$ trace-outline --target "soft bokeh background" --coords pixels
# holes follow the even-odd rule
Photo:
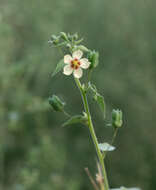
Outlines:
[[[65,116],[51,111],[47,99],[52,94],[58,94],[68,103],[67,110],[73,114],[80,113],[83,107],[72,77],[65,77],[61,73],[52,79],[50,76],[57,63],[61,58],[57,51],[49,46],[47,42],[51,35],[63,31],[72,33],[77,32],[85,38],[84,43],[91,49],[97,49],[100,53],[100,64],[93,74],[93,83],[96,83],[99,90],[105,97],[107,104],[107,118],[110,119],[111,108],[121,108],[124,113],[124,126],[121,130],[116,140],[117,150],[110,154],[107,160],[108,175],[111,187],[128,186],[139,186],[144,190],[156,190],[156,125],[156,14],[155,10],[156,0],[93,0],[44,0],[0,0],[0,124],[0,190],[82,190],[93,189],[84,171],[84,167],[88,167],[94,176],[96,172],[96,161],[95,152],[90,139],[87,128],[79,125],[62,129],[60,124],[66,120]],[[100,141],[110,140],[113,130],[106,128],[100,112],[95,104],[91,102],[92,113],[96,124],[96,132]]]

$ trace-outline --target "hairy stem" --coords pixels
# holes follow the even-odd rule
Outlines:
[[[111,144],[112,146],[114,142],[117,135],[118,129],[119,128],[115,128],[114,133],[112,139]],[[105,159],[107,154],[107,150],[103,155],[103,159]]]
[[[103,157],[101,152],[98,146],[98,142],[95,132],[91,117],[90,110],[89,112],[89,107],[87,99],[86,93],[83,89],[79,80],[75,78],[75,81],[81,93],[82,98],[84,106],[85,111],[88,117],[88,125],[91,136],[94,143],[97,154],[101,168],[103,176],[104,184],[104,188],[105,190],[109,190],[109,186],[107,176],[105,167]]]

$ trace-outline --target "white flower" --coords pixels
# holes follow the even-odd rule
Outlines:
[[[118,188],[114,188],[110,190],[142,190],[139,188],[135,188],[137,187],[129,188],[122,187]]]
[[[98,145],[100,150],[103,151],[111,151],[115,150],[115,147],[107,143],[99,143]]]
[[[82,68],[85,69],[89,68],[90,63],[87,58],[82,58],[83,52],[80,50],[76,50],[78,51],[73,52],[72,56],[70,55],[69,54],[64,56],[64,62],[66,65],[64,66],[63,73],[66,75],[71,75],[73,72],[74,77],[77,78],[81,78],[83,73]]]

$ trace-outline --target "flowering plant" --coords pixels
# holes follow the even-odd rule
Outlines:
[[[108,180],[104,162],[106,158],[108,151],[113,151],[116,149],[113,145],[116,136],[119,128],[123,126],[123,118],[122,111],[118,109],[113,109],[112,114],[112,121],[107,125],[111,126],[114,131],[114,135],[113,135],[111,143],[103,142],[99,143],[96,135],[90,112],[88,103],[87,96],[90,93],[99,106],[105,118],[106,108],[104,98],[97,90],[96,86],[91,83],[91,75],[93,70],[98,66],[99,60],[99,54],[97,51],[88,49],[88,48],[81,44],[84,39],[79,39],[77,34],[67,34],[62,32],[58,35],[53,35],[49,41],[49,42],[53,47],[57,47],[62,53],[62,58],[56,67],[52,75],[53,77],[59,72],[63,70],[63,74],[68,76],[73,73],[74,80],[80,92],[84,106],[84,110],[81,115],[70,116],[64,109],[65,103],[63,102],[55,95],[49,98],[49,102],[53,109],[53,110],[62,112],[66,114],[69,118],[62,126],[71,125],[77,123],[81,123],[87,126],[89,130],[96,152],[98,158],[98,162],[97,166],[98,168],[98,172],[96,175],[96,180],[92,177],[87,167],[85,170],[89,177],[94,189],[99,190],[99,189],[104,190],[109,190],[111,189]],[[83,69],[88,69],[87,77],[87,81],[81,85],[80,79],[83,75]],[[113,189],[112,190],[139,190],[139,188],[129,188],[122,187]],[[69,53],[64,55],[63,51],[65,47]]]

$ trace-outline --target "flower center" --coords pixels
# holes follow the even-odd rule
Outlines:
[[[74,69],[78,69],[79,68],[81,63],[80,62],[78,59],[75,59],[71,61],[71,67]]]

